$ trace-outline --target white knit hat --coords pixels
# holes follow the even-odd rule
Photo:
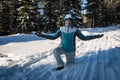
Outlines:
[[[69,19],[73,19],[72,15],[71,14],[67,14],[64,19],[64,20]]]

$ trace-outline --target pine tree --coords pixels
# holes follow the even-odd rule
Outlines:
[[[51,0],[47,0],[45,1],[45,5],[43,18],[44,23],[43,21],[44,27],[44,31],[49,32],[47,31],[54,32],[57,28],[57,23],[56,23],[58,15],[58,11],[57,13],[58,10],[56,5],[60,2],[52,0]]]
[[[1,5],[0,9],[1,7],[0,12],[0,35],[5,35],[10,33],[9,29],[10,30],[9,24],[10,26],[9,20],[10,22],[9,15],[10,17],[9,10],[9,5],[8,5],[6,0],[2,0],[4,1],[0,1],[2,2],[0,3]]]
[[[54,31],[52,32],[56,31],[56,30],[59,26],[63,26],[63,19],[66,14],[72,14],[75,18],[75,26],[79,27],[80,26],[82,21],[81,16],[81,5],[80,7],[81,3],[81,0],[61,0],[57,1],[51,0],[46,0],[45,3],[44,14],[44,18],[43,16],[44,20],[43,18],[45,28],[44,26],[44,29],[46,31]]]
[[[37,12],[37,3],[36,3],[31,0],[23,0],[25,1],[21,0],[2,0],[0,4],[1,4],[0,15],[0,19],[1,17],[0,21],[1,25],[0,23],[0,34],[11,34],[19,32],[22,32],[27,33],[37,29],[40,26],[35,24],[38,24],[36,21],[38,17],[36,15],[40,14],[38,13]]]
[[[17,33],[18,29],[17,28],[17,19],[16,21],[17,17],[17,11],[16,10],[17,4],[16,0],[10,0],[10,8],[9,6],[10,12],[10,17],[9,15],[10,19],[10,28],[11,34]]]
[[[86,7],[87,11],[87,14],[86,14],[89,19],[90,19],[91,25],[90,27],[94,27],[98,25],[96,25],[98,19],[99,13],[100,12],[99,9],[99,2],[100,4],[99,0],[87,0],[88,2]]]
[[[116,11],[116,17],[117,15],[116,23],[120,24],[120,1],[117,2]]]
[[[0,4],[1,4],[0,13],[0,33],[1,35],[5,35],[8,34],[6,35],[16,33],[15,26],[16,28],[16,23],[14,23],[16,19],[15,20],[16,15],[15,17],[16,12],[14,6],[15,6],[15,2],[14,1],[16,0],[2,0]]]
[[[61,16],[65,16],[67,14],[72,14],[75,19],[75,23],[74,21],[75,25],[75,26],[80,27],[81,23],[82,25],[81,11],[81,0],[60,0],[60,4],[59,2],[60,6],[60,14]]]
[[[103,0],[87,0],[88,2],[86,7],[87,11],[86,17],[87,16],[90,22],[88,23],[92,24],[88,27],[95,27],[98,26],[96,27],[101,26],[107,26],[108,24],[107,17],[105,16],[109,15],[107,13],[107,9],[105,5]]]
[[[105,6],[106,4],[107,10],[109,12],[106,12],[110,14],[108,16],[110,17],[109,22],[110,20],[111,24],[116,24],[120,23],[120,9],[119,11],[120,7],[120,0],[104,0]]]
[[[31,0],[18,0],[19,6],[17,9],[18,15],[17,24],[18,22],[18,28],[19,32],[29,33],[30,32],[36,29],[37,25],[36,27],[34,23],[35,22],[36,18],[35,20],[37,13],[37,4]]]

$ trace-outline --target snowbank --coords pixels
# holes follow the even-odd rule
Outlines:
[[[67,66],[62,70],[58,71],[52,69],[56,67],[56,63],[52,53],[52,50],[60,44],[60,38],[59,38],[55,40],[48,40],[37,36],[33,34],[17,34],[9,36],[4,36],[0,37],[0,80],[120,80],[120,75],[119,77],[120,71],[120,26],[116,27],[110,26],[112,27],[100,28],[94,28],[80,29],[84,35],[92,35],[102,33],[105,35],[101,38],[88,41],[83,41],[77,38],[76,41],[76,49],[77,47],[76,55],[75,64],[71,64]],[[62,56],[65,62],[65,58],[63,54]]]

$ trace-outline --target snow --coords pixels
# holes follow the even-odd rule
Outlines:
[[[44,38],[38,37],[34,34],[18,34],[7,36],[0,36],[0,80],[120,80],[120,75],[119,77],[120,71],[120,26],[109,26],[111,27],[101,28],[84,28],[80,29],[84,35],[91,35],[103,33],[104,37],[101,38],[88,41],[83,41],[77,38],[76,39],[76,54],[75,63],[67,66],[62,70],[58,71],[55,71],[54,68],[56,67],[56,63],[54,57],[52,53],[53,49],[57,47],[60,43],[60,38],[59,38],[55,40],[49,40]],[[65,62],[65,57],[63,54],[62,57]]]

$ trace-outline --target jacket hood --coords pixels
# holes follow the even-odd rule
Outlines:
[[[64,18],[64,23],[63,21],[65,27],[65,21],[68,19],[70,19],[72,23],[71,26],[75,25],[74,24],[74,19],[71,14],[67,14]]]

